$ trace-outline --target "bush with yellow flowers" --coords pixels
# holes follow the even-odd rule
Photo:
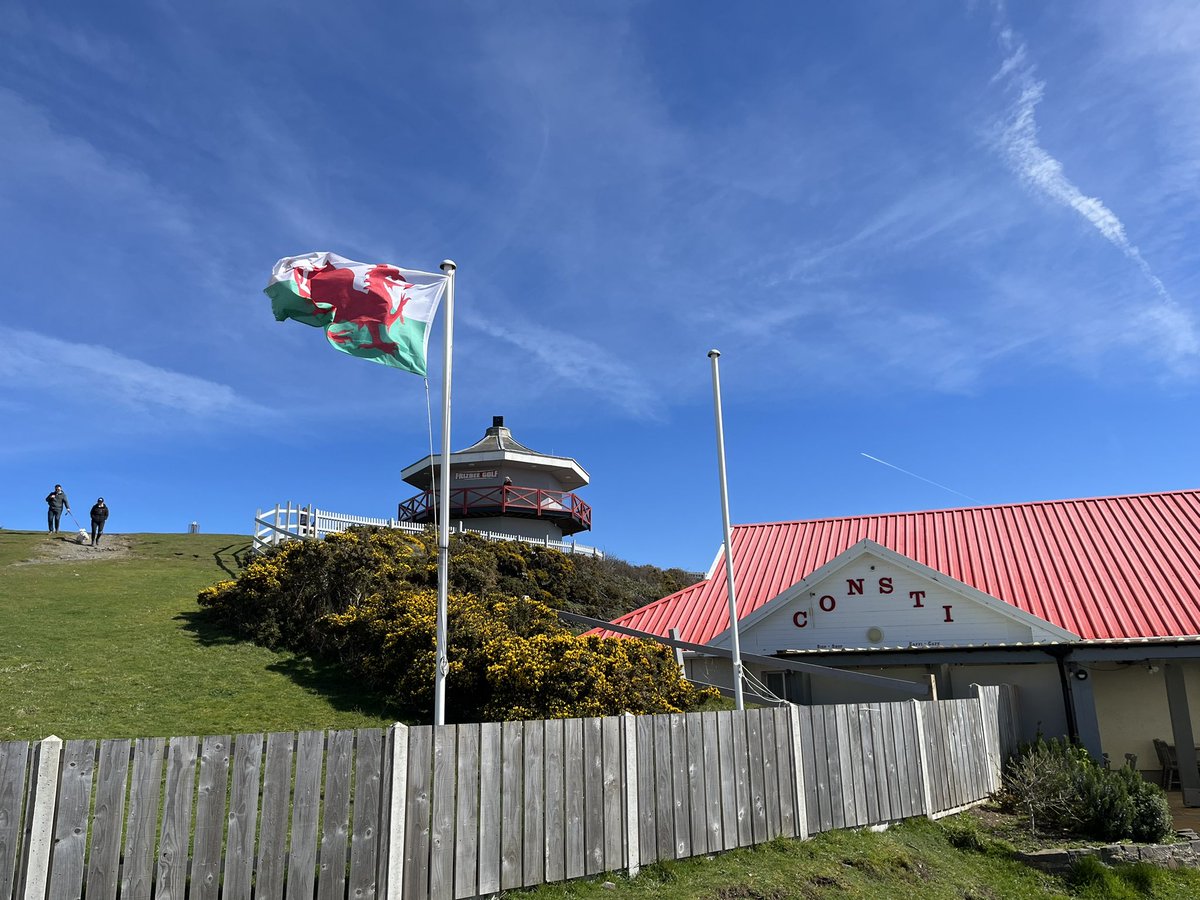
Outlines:
[[[448,707],[457,721],[559,717],[685,711],[716,696],[710,689],[697,689],[682,678],[669,650],[657,643],[633,639],[604,639],[574,634],[560,624],[554,608],[581,608],[571,587],[584,581],[576,574],[576,560],[554,550],[514,543],[488,543],[473,535],[457,535],[451,544],[451,588],[448,605],[449,669],[447,677]],[[337,661],[367,689],[383,697],[396,714],[425,718],[433,706],[436,600],[436,548],[431,530],[415,535],[383,529],[357,528],[316,541],[293,541],[253,558],[236,580],[221,582],[201,592],[198,603],[237,634],[265,645]]]

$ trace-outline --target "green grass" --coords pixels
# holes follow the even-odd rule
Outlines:
[[[0,530],[0,740],[39,739],[53,733],[65,739],[216,734],[278,730],[371,727],[389,723],[379,706],[360,696],[355,686],[332,668],[232,639],[203,620],[195,601],[198,589],[234,574],[249,548],[245,535],[128,534],[132,553],[119,559],[100,552],[80,560],[40,560],[41,555],[61,548],[50,535]]]
[[[821,834],[806,842],[780,839],[763,846],[709,857],[648,865],[635,880],[612,874],[512,894],[532,900],[551,898],[652,898],[656,900],[783,900],[787,898],[917,898],[921,900],[991,900],[998,898],[1086,898],[1090,900],[1146,899],[1183,900],[1200,896],[1200,872],[1189,870],[1168,871],[1143,864],[1110,868],[1086,863],[1064,878],[1048,875],[1011,859],[1011,848],[1005,841],[993,839],[969,813],[935,823],[918,818],[881,832],[843,831]],[[616,886],[606,890],[604,881]]]

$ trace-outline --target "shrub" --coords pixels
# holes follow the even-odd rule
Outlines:
[[[576,578],[575,559],[548,548],[509,543],[492,544],[472,535],[458,535],[452,543],[451,590],[448,599],[449,666],[447,716],[456,720],[538,718],[684,711],[717,695],[684,682],[670,652],[659,644],[638,640],[607,640],[574,634],[560,624],[551,604],[565,606],[554,592],[568,590]],[[290,542],[253,559],[235,582],[222,582],[201,592],[198,603],[238,634],[267,646],[337,660],[368,689],[382,695],[395,711],[423,717],[432,710],[435,655],[436,553],[432,532],[416,535],[382,529],[360,528],[328,536],[324,541]]]
[[[1171,833],[1172,823],[1168,806],[1161,788],[1145,780],[1130,766],[1111,771],[1101,767],[1079,746],[1056,740],[1045,741],[1040,738],[1019,752],[1006,766],[1004,784],[999,799],[1003,807],[1028,815],[1031,829],[1057,829],[1087,838],[1110,841],[1131,839],[1146,842],[1158,842]]]

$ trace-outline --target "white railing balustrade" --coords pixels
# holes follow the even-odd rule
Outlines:
[[[401,530],[411,533],[420,533],[428,526],[392,518],[381,518],[339,513],[289,502],[267,510],[258,509],[255,515],[252,542],[253,551],[258,552],[287,540],[298,539],[322,539],[328,534],[342,531],[354,525],[366,525]],[[490,541],[514,541],[551,548],[565,553],[604,558],[603,551],[568,541],[531,537],[472,528],[459,522],[456,531],[474,533]]]

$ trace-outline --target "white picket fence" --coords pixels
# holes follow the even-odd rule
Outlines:
[[[382,518],[354,515],[322,510],[312,505],[299,505],[289,501],[264,511],[260,508],[255,514],[252,543],[254,552],[259,552],[287,540],[298,539],[320,539],[331,533],[339,532],[355,525],[364,525],[391,528],[418,534],[428,526],[392,518]],[[493,541],[515,541],[555,549],[565,553],[603,558],[604,553],[598,549],[577,544],[572,541],[564,541],[547,538],[534,538],[467,527],[458,521],[455,531],[472,533]]]

